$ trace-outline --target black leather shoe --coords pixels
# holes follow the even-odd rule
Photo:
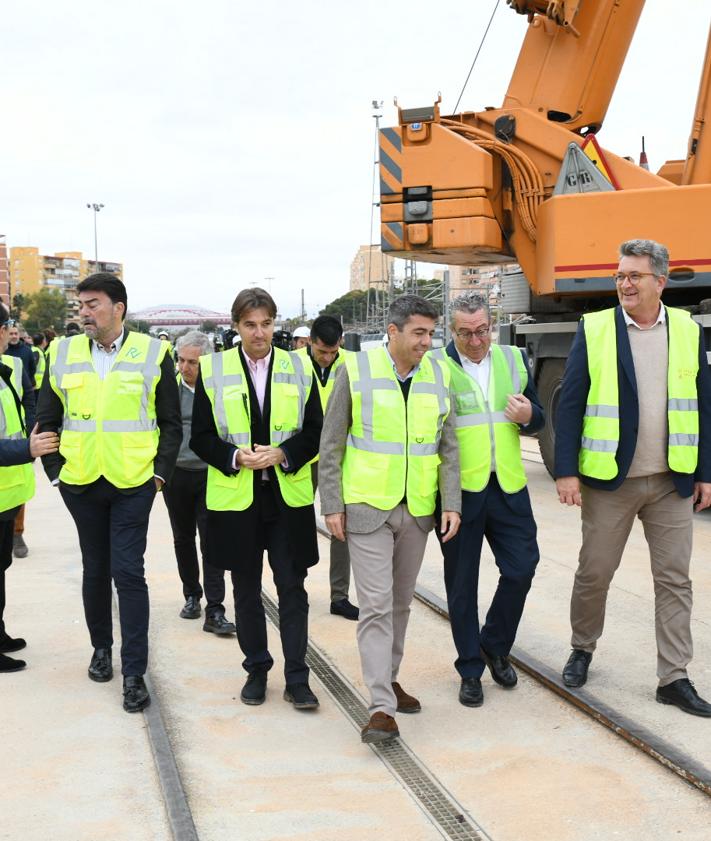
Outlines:
[[[123,706],[124,710],[130,713],[138,712],[150,705],[151,700],[143,676],[125,676],[123,682]]]
[[[204,631],[220,635],[227,635],[236,633],[236,628],[234,624],[228,621],[222,613],[218,613],[206,617],[203,627]]]
[[[319,702],[307,683],[299,683],[295,684],[287,684],[284,691],[283,699],[293,704],[296,709],[314,709],[319,706]]]
[[[26,641],[22,638],[13,638],[6,634],[3,634],[0,638],[0,653],[9,653],[21,650],[26,647]]]
[[[27,556],[29,552],[29,550],[23,538],[22,534],[15,534],[13,537],[13,555],[17,558],[23,558]]]
[[[113,671],[111,653],[110,647],[105,649],[99,648],[94,650],[88,670],[88,674],[89,678],[96,682],[106,682],[111,680],[113,676]]]
[[[184,605],[179,614],[180,618],[189,619],[195,619],[199,618],[201,614],[200,599],[195,596],[188,596]]]
[[[506,656],[490,655],[482,646],[481,650],[482,656],[495,682],[501,686],[508,689],[515,687],[517,683],[517,674],[513,667]]]
[[[579,649],[573,649],[569,658],[563,670],[562,675],[563,681],[566,686],[573,688],[577,688],[583,686],[587,680],[589,665],[592,659],[592,653]]]
[[[5,673],[18,671],[26,667],[26,661],[9,657],[3,654],[0,654],[0,673]]]
[[[241,701],[248,705],[258,705],[263,703],[266,697],[267,675],[267,671],[260,671],[249,674],[240,695]]]
[[[705,717],[711,717],[711,705],[699,696],[692,682],[686,678],[682,678],[662,687],[658,687],[656,693],[656,699],[659,703],[673,705],[690,714]]]
[[[330,609],[330,614],[341,616],[350,620],[357,621],[359,617],[359,608],[351,603],[346,597],[336,602],[331,602]]]
[[[470,707],[477,707],[482,706],[484,700],[484,696],[480,678],[472,677],[467,678],[462,678],[459,693],[459,701],[464,705]]]

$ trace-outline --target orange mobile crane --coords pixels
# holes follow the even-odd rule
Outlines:
[[[656,239],[668,246],[672,262],[665,302],[690,308],[707,332],[711,331],[711,308],[701,302],[711,295],[711,128],[711,32],[704,62],[698,98],[686,159],[666,162],[657,175],[597,145],[593,137],[601,127],[645,0],[506,0],[515,12],[528,17],[528,29],[502,107],[442,117],[438,102],[425,108],[399,109],[399,125],[380,130],[381,243],[384,252],[409,259],[468,266],[517,261],[524,275],[502,278],[503,311],[529,315],[499,339],[527,348],[549,421],[539,443],[547,468],[552,469],[556,405],[565,362],[581,313],[616,304],[613,274],[620,242],[634,238]]]

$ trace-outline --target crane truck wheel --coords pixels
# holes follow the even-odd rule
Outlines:
[[[565,365],[565,359],[547,359],[542,365],[537,384],[538,393],[545,412],[546,424],[538,435],[540,450],[543,461],[550,475],[554,476],[555,426],[558,403]]]

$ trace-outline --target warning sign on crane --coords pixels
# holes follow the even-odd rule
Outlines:
[[[619,184],[616,180],[611,167],[610,167],[602,150],[600,147],[594,134],[590,134],[585,137],[581,147],[584,152],[600,171],[607,180],[612,184],[615,189],[619,189]]]
[[[554,191],[554,195],[608,191],[614,191],[615,187],[602,173],[577,143],[571,142],[568,147]]]

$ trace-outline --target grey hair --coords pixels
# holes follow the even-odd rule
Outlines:
[[[484,296],[477,292],[473,291],[468,291],[454,298],[450,303],[450,326],[454,326],[455,315],[457,311],[468,314],[473,314],[481,310],[485,311],[488,321],[491,317],[491,313],[488,301]]]
[[[656,276],[660,276],[667,277],[669,269],[669,253],[667,248],[662,244],[652,240],[634,239],[622,243],[619,248],[619,258],[627,256],[646,256],[649,258],[651,269]]]
[[[420,296],[411,294],[408,294],[397,297],[390,305],[388,317],[388,323],[394,324],[400,333],[409,319],[413,316],[419,315],[436,321],[439,315],[435,307],[428,301]]]
[[[200,355],[205,355],[211,353],[213,349],[209,337],[203,332],[196,330],[192,330],[181,336],[177,339],[175,347],[178,353],[185,347],[197,347],[200,351]]]

